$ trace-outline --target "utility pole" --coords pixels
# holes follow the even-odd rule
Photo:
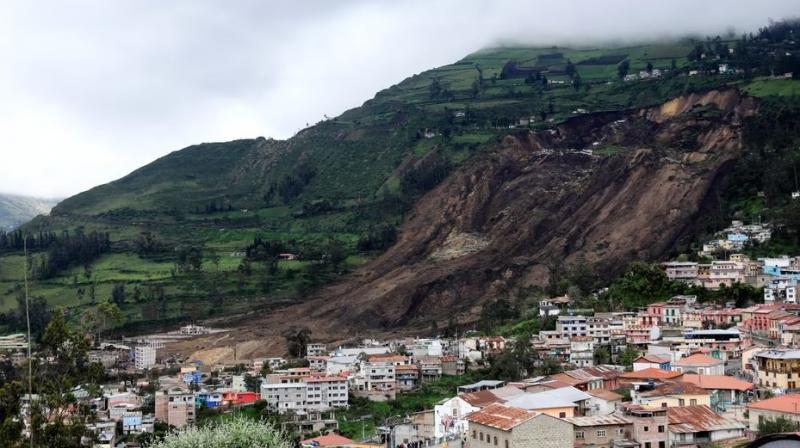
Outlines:
[[[32,382],[32,352],[31,347],[32,343],[31,332],[29,308],[29,294],[27,274],[28,266],[27,236],[23,234],[24,264],[23,274],[24,282],[24,288],[26,311],[27,334],[28,342],[27,352],[28,362],[28,409],[30,424],[29,433],[29,444],[30,448],[33,448],[33,420],[32,409],[33,405]]]

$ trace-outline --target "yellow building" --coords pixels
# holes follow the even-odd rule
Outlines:
[[[635,404],[651,409],[700,405],[710,405],[710,392],[694,384],[680,381],[666,382],[658,386],[651,390],[638,392],[632,397]]]
[[[758,374],[758,385],[762,387],[775,389],[792,390],[797,389],[800,384],[800,350],[796,349],[771,349],[754,354],[751,363],[756,366]]]

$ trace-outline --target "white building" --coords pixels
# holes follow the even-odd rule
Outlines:
[[[340,377],[306,377],[298,382],[282,383],[261,383],[261,398],[266,401],[270,408],[281,413],[289,411],[323,411],[335,408],[346,407],[348,403],[348,392],[347,379]]]
[[[148,345],[140,345],[135,347],[134,352],[134,365],[137,370],[142,370],[152,368],[156,363],[156,354],[157,350],[155,347]]]

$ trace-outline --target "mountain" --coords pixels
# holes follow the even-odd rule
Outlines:
[[[136,332],[211,317],[242,328],[233,339],[250,342],[253,352],[265,352],[280,332],[292,326],[309,326],[318,337],[342,338],[342,327],[361,332],[419,332],[452,319],[467,327],[480,321],[482,310],[500,296],[520,303],[580,281],[559,274],[560,266],[581,266],[590,280],[582,288],[605,286],[633,260],[654,261],[689,250],[700,234],[722,228],[727,220],[780,211],[788,199],[798,134],[797,80],[771,76],[798,62],[774,57],[800,45],[775,33],[734,41],[674,41],[614,48],[497,48],[481,50],[455,63],[414,75],[382,91],[361,106],[314,125],[283,141],[261,138],[195,145],[169,154],[113,182],[61,201],[49,216],[33,219],[21,231],[45,237],[34,251],[34,267],[46,265],[59,234],[109,233],[110,247],[81,257],[82,263],[64,263],[38,273],[31,292],[69,310],[72,320],[94,311],[96,304],[113,298],[122,311],[121,329]],[[25,265],[18,246],[0,247],[0,313],[15,307],[15,289]]]
[[[0,193],[0,229],[10,230],[29,221],[36,216],[49,213],[51,209],[57,202],[56,200]]]

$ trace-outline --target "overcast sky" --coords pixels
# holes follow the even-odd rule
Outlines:
[[[0,191],[51,197],[65,197],[120,177],[166,153],[196,143],[262,136],[287,139],[306,124],[316,122],[325,114],[333,116],[362,103],[379,90],[426,69],[454,62],[472,51],[504,41],[541,44],[660,38],[691,33],[707,34],[753,30],[772,19],[797,15],[797,0],[707,1],[690,0],[480,1],[457,0],[367,1],[350,0],[292,1],[113,0],[81,1],[0,0]]]

